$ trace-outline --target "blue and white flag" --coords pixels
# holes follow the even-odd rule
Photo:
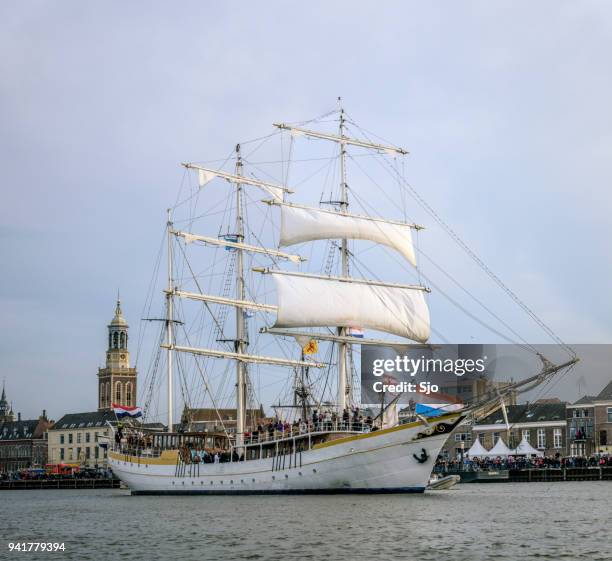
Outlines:
[[[429,404],[417,403],[415,409],[415,413],[427,417],[433,417],[442,415],[463,409],[463,404],[450,404],[446,403],[438,404]]]

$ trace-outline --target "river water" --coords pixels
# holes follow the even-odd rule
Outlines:
[[[0,491],[0,559],[151,560],[292,560],[363,559],[454,560],[587,560],[612,560],[612,482],[557,482],[553,483],[499,483],[459,485],[451,490],[429,492],[423,495],[243,496],[132,497],[124,490],[62,490]],[[65,542],[65,552],[9,552],[7,544],[12,541]]]

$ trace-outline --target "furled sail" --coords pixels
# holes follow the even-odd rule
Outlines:
[[[277,273],[270,271],[275,281],[278,298],[278,308],[275,326],[283,328],[296,327],[356,326],[390,333],[423,343],[428,340],[430,332],[429,310],[424,297],[424,291],[397,286],[345,281],[305,276],[297,276]]]
[[[396,250],[406,258],[411,264],[416,266],[416,261],[411,232],[412,225],[368,217],[347,214],[309,207],[285,204],[281,204],[281,231],[280,246],[288,246],[312,240],[341,238],[367,240],[388,246]]]
[[[194,164],[184,163],[183,166],[187,168],[196,170],[198,175],[198,183],[200,188],[204,187],[209,182],[218,177],[230,182],[256,186],[272,196],[275,201],[283,201],[283,192],[293,192],[286,187],[277,185],[264,181],[253,178],[247,177],[225,172],[220,170],[215,170]]]

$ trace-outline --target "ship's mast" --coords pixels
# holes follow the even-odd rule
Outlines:
[[[167,233],[168,239],[168,284],[166,296],[167,300],[166,313],[167,349],[167,396],[168,418],[168,433],[173,432],[173,351],[172,347],[173,343],[173,327],[174,323],[173,314],[173,237],[171,209],[168,209]]]
[[[346,392],[347,388],[347,355],[348,345],[345,341],[338,344],[338,413],[341,419],[347,400]],[[340,141],[340,159],[339,163],[340,169],[340,208],[343,213],[347,213],[348,209],[348,204],[347,189],[345,171],[345,165],[346,145],[343,141],[344,135],[344,110],[340,105],[339,131]],[[349,256],[347,240],[345,237],[341,242],[342,266],[342,277],[349,277]],[[342,337],[346,336],[347,332],[346,326],[338,327],[338,334]]]
[[[241,446],[246,428],[246,384],[245,365],[243,361],[236,360],[236,392],[237,426],[236,445]],[[236,306],[236,330],[235,351],[239,354],[246,354],[246,340],[244,330],[244,307]],[[236,298],[240,301],[245,301],[244,265],[243,260],[243,248],[237,248],[236,271]],[[242,212],[242,183],[236,182],[236,237],[239,244],[244,244],[244,228]],[[236,176],[242,176],[242,163],[239,143],[236,147]]]

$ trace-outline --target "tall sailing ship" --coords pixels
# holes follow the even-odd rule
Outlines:
[[[472,415],[498,404],[507,393],[531,389],[577,361],[575,357],[558,366],[544,360],[542,370],[536,375],[492,392],[466,407],[433,417],[416,416],[409,422],[399,424],[393,399],[371,412],[358,403],[353,377],[355,369],[354,352],[361,345],[408,345],[425,349],[430,341],[429,289],[419,282],[410,284],[354,275],[354,240],[371,242],[373,251],[386,250],[416,269],[417,263],[413,234],[421,228],[418,224],[349,211],[349,190],[346,173],[347,155],[351,149],[380,158],[400,158],[408,153],[401,148],[348,134],[349,119],[342,108],[330,115],[338,127],[337,132],[322,132],[303,125],[276,124],[277,134],[289,134],[291,148],[301,137],[334,145],[338,176],[334,196],[314,207],[292,201],[289,187],[245,174],[242,147],[236,145],[231,172],[198,164],[184,163],[187,173],[197,176],[197,196],[224,180],[228,203],[223,211],[228,229],[215,237],[211,232],[193,232],[194,212],[178,228],[170,210],[167,225],[167,282],[161,348],[165,354],[167,391],[167,432],[147,432],[145,425],[114,425],[115,441],[108,453],[111,469],[136,494],[204,494],[424,492],[436,459],[451,430]],[[235,422],[229,423],[218,412],[214,430],[189,431],[189,425],[176,427],[174,411],[176,367],[184,368],[186,355],[192,359],[215,411],[219,410],[211,388],[210,361],[222,363],[226,367],[216,381],[226,383],[230,366],[235,369]],[[249,397],[253,392],[252,371],[264,368],[286,373],[293,400],[275,408],[274,418],[258,419],[249,408]],[[184,249],[189,244],[203,245],[221,252],[226,261],[218,293],[205,290]],[[201,323],[196,332],[209,332],[209,347],[193,346],[181,314],[188,300],[210,321]],[[323,266],[317,271],[304,271],[305,256],[288,251],[297,244],[311,256],[309,245],[321,240],[328,244]],[[282,351],[283,357],[250,351],[252,334],[278,341],[267,346]],[[280,233],[272,219],[256,232],[248,223],[254,206],[270,219],[280,214]],[[260,299],[248,281],[257,275],[272,280],[274,291],[266,290]],[[267,248],[259,241],[269,229],[278,242]],[[327,361],[314,358],[320,345],[328,347]],[[360,337],[364,329],[380,332],[377,338]],[[228,313],[232,308],[236,314],[230,326],[234,333],[228,334]],[[336,397],[325,400],[332,386]],[[313,376],[313,372],[326,372],[328,376]],[[252,197],[263,192],[264,201]]]

